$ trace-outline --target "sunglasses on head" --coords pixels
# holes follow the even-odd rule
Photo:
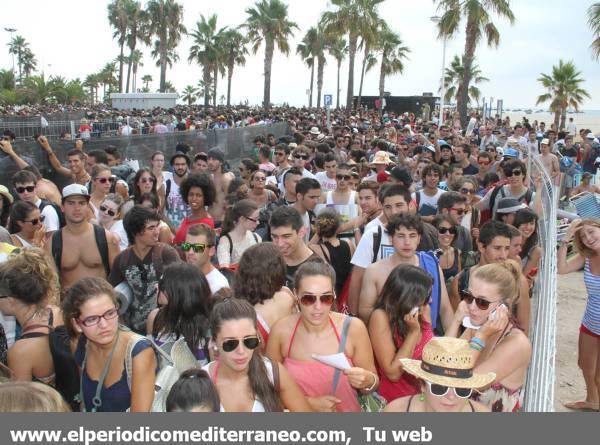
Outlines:
[[[315,304],[318,298],[322,304],[327,305],[332,305],[335,299],[334,293],[325,293],[318,297],[314,294],[305,294],[300,297],[300,301],[302,305],[307,306]]]
[[[432,382],[427,382],[429,392],[433,395],[438,397],[442,397],[446,395],[449,391],[452,388],[455,394],[459,398],[468,398],[472,393],[472,388],[462,388],[451,387],[443,385],[431,383]]]
[[[336,174],[336,179],[341,180],[345,180],[347,181],[351,179],[351,175]]]
[[[16,187],[16,191],[21,194],[22,193],[23,193],[26,191],[30,193],[34,192],[35,188],[35,186],[24,186],[26,187],[18,186],[20,187]]]
[[[206,244],[200,243],[194,243],[183,242],[180,246],[183,252],[189,252],[187,251],[192,250],[196,253],[203,253],[207,247],[210,247]]]
[[[477,307],[481,310],[487,310],[493,302],[479,297],[474,296],[471,291],[467,289],[460,292],[461,300],[466,301],[467,305],[471,305],[475,301]]]
[[[245,348],[249,350],[253,350],[257,348],[260,343],[259,337],[255,336],[246,337],[241,340]],[[229,339],[222,342],[222,348],[224,352],[231,352],[237,349],[240,343],[240,339]]]
[[[23,220],[23,222],[30,223],[35,226],[36,224],[37,226],[40,222],[44,222],[45,218],[45,216],[44,215],[40,215],[40,217],[35,219],[27,220]]]
[[[449,234],[456,235],[457,233],[457,229],[454,227],[441,227],[437,229],[439,230],[437,231],[441,234],[451,233]]]
[[[106,213],[110,216],[113,217],[115,216],[117,212],[105,206],[101,205],[99,208],[100,211],[104,213]]]
[[[476,192],[472,189],[464,188],[461,188],[460,191],[463,194],[473,194]]]
[[[102,184],[106,184],[108,182],[114,182],[114,178],[112,177],[106,178],[108,177],[100,177],[95,179]]]

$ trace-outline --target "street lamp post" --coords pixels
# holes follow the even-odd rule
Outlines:
[[[443,125],[444,119],[444,113],[445,91],[445,84],[444,80],[445,68],[445,61],[446,51],[447,39],[445,36],[443,39],[442,70],[441,80],[440,95],[440,107],[439,126]],[[435,23],[439,23],[442,17],[436,16],[431,16],[431,21]]]
[[[13,35],[17,30],[13,28],[11,28],[5,27],[4,29],[5,31],[10,33],[11,37],[11,42],[13,38]],[[16,76],[15,71],[14,54],[13,52],[12,57],[12,68],[13,76],[17,77]]]

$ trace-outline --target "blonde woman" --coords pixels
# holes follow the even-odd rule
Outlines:
[[[71,410],[62,397],[56,390],[49,386],[38,382],[8,382],[0,385],[0,412],[70,412]]]

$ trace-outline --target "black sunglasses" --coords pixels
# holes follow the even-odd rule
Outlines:
[[[441,234],[451,233],[449,234],[456,235],[457,233],[457,229],[454,227],[441,227],[437,229],[439,230],[437,231]]]
[[[22,193],[23,193],[26,191],[30,193],[31,193],[35,190],[35,186],[27,186],[25,187],[16,187],[16,191],[21,194]]]
[[[41,222],[43,223],[45,219],[45,217],[44,215],[40,215],[40,217],[35,219],[27,220],[23,220],[23,222],[30,223],[34,226],[39,224]]]
[[[309,156],[307,155],[301,155],[298,154],[294,155],[294,157],[295,159],[308,160]]]
[[[460,191],[463,194],[475,194],[475,191],[473,189],[461,188]]]
[[[275,152],[275,155],[278,156],[285,156],[285,152]]]
[[[183,252],[189,252],[187,251],[192,250],[196,253],[203,253],[207,247],[210,247],[206,244],[198,243],[194,243],[183,242],[180,246]]]
[[[474,300],[477,307],[481,310],[487,310],[492,302],[482,298],[474,296],[469,289],[460,291],[461,300],[466,301],[467,305],[471,305]]]
[[[110,216],[113,217],[116,215],[116,212],[111,209],[110,209],[105,206],[101,205],[99,208],[100,211],[106,213]]]
[[[332,293],[326,293],[318,296],[311,294],[305,294],[300,297],[301,304],[305,306],[309,306],[315,304],[318,297],[322,304],[327,305],[332,305],[335,299],[335,295]]]
[[[523,172],[519,169],[514,169],[516,170],[509,171],[505,171],[505,173],[506,177],[519,176],[521,176]]]
[[[106,184],[108,182],[114,182],[115,178],[113,177],[108,178],[104,177],[100,177],[95,179],[102,184]]]
[[[342,179],[347,181],[351,179],[351,175],[347,175],[337,174],[336,177],[336,179],[341,180],[343,180]]]
[[[249,350],[253,350],[257,348],[260,343],[260,339],[256,336],[246,337],[241,340],[244,346]],[[238,346],[240,342],[240,339],[229,339],[222,342],[222,348],[224,352],[231,352],[235,350]]]

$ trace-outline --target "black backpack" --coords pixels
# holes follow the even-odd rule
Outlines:
[[[55,210],[58,216],[59,222],[59,227],[62,228],[66,225],[66,221],[63,213],[62,210],[59,205],[51,201],[44,199],[42,199],[40,204],[39,207],[40,212],[42,212],[45,207],[49,205],[50,206]]]
[[[98,248],[107,277],[110,271],[109,252],[105,229],[97,225],[93,225],[95,240]],[[61,267],[63,245],[62,234],[62,230],[58,230],[53,234],[51,242],[52,242],[51,248],[52,256],[56,265],[57,270],[60,271]]]
[[[55,388],[63,397],[70,406],[72,411],[76,412],[80,410],[79,402],[76,400],[79,393],[80,385],[80,378],[77,366],[72,352],[70,346],[70,340],[69,335],[64,325],[53,328],[49,335],[49,345],[55,371]]]

